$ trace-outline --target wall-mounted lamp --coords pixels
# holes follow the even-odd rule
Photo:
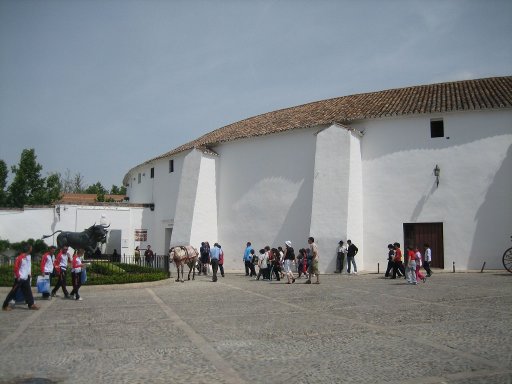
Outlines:
[[[436,164],[435,168],[434,168],[433,172],[436,178],[436,184],[438,188],[439,183],[440,169],[438,165]]]
[[[155,207],[154,203],[150,203],[149,206],[150,210],[153,211],[154,211]]]

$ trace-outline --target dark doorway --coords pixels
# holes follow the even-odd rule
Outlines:
[[[170,250],[170,246],[172,234],[173,227],[169,228],[165,228],[165,232],[164,239],[165,242],[164,247],[164,254],[168,254],[169,248]]]
[[[418,245],[423,255],[423,246],[426,242],[429,244],[432,251],[432,261],[430,266],[434,268],[444,268],[444,255],[443,232],[443,223],[403,223],[404,239],[404,247]]]

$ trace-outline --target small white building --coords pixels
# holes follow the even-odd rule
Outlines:
[[[118,203],[99,203],[91,202],[85,203],[73,202],[64,200],[53,206],[26,206],[22,209],[10,209],[0,208],[0,239],[8,240],[12,243],[26,240],[30,238],[35,239],[40,239],[57,231],[65,231],[80,232],[95,224],[108,225],[108,236],[105,244],[99,244],[103,253],[112,254],[115,248],[119,254],[133,255],[134,244],[144,247],[148,244],[145,235],[147,231],[147,213],[151,209],[142,205]],[[44,240],[49,245],[57,245],[58,232]]]
[[[172,245],[191,244],[199,248],[201,241],[219,242],[225,251],[225,269],[242,270],[242,253],[248,240],[258,250],[266,245],[277,246],[290,239],[296,250],[307,245],[307,236],[313,236],[319,246],[321,272],[332,272],[335,268],[335,251],[338,241],[350,239],[360,248],[356,260],[360,269],[372,271],[385,268],[388,243],[399,242],[405,245],[422,245],[427,241],[433,249],[433,267],[451,269],[454,262],[458,270],[479,269],[485,260],[488,268],[501,268],[501,255],[512,233],[512,76],[410,87],[330,99],[259,115],[221,128],[133,168],[123,177],[130,203],[151,204],[152,209],[145,214],[144,223],[135,226],[147,228],[148,240],[159,254]]]

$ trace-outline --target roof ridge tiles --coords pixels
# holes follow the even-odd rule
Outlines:
[[[345,125],[356,120],[406,115],[503,108],[512,108],[512,76],[504,76],[409,86],[378,91],[367,92],[315,101],[260,114],[232,123],[214,130],[157,157],[145,162],[139,166],[201,146],[211,147],[215,144],[291,130],[298,128],[327,124],[341,121]]]

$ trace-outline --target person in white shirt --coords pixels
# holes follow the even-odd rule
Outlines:
[[[9,311],[12,309],[8,304],[15,298],[18,288],[22,290],[24,297],[29,309],[34,310],[39,310],[38,306],[34,304],[34,299],[32,293],[30,282],[31,276],[31,258],[32,246],[28,244],[24,244],[22,253],[15,259],[14,268],[14,276],[15,280],[12,288],[8,294],[2,306],[2,310]]]
[[[74,296],[76,300],[82,300],[79,294],[79,290],[81,286],[81,281],[82,269],[85,268],[83,261],[84,249],[78,249],[73,256],[72,261],[72,281],[73,289],[70,294],[71,297]]]
[[[54,245],[50,245],[46,253],[42,256],[40,268],[41,268],[41,275],[45,277],[50,280],[53,275],[54,269],[54,263],[55,257],[54,255],[56,248]],[[42,297],[47,299],[50,298],[50,292],[43,292]]]
[[[259,269],[258,274],[255,280],[259,280],[262,275],[264,280],[267,278],[268,272],[268,256],[264,248],[259,251],[260,254],[258,258],[258,265]]]
[[[62,290],[66,298],[69,298],[70,296],[67,290],[66,283],[66,277],[67,271],[68,261],[71,261],[71,257],[68,251],[68,247],[64,246],[58,253],[56,257],[54,262],[55,272],[58,276],[58,281],[55,287],[51,290],[51,296],[55,298],[57,290],[62,287]]]
[[[344,269],[344,263],[345,257],[347,250],[347,248],[343,241],[340,240],[337,248],[337,252],[336,267],[335,273],[342,273]]]
[[[431,250],[428,243],[425,243],[424,245],[425,251],[424,249],[424,254],[423,267],[427,273],[427,277],[430,277],[432,273],[431,269],[430,268],[430,264],[432,257]]]

